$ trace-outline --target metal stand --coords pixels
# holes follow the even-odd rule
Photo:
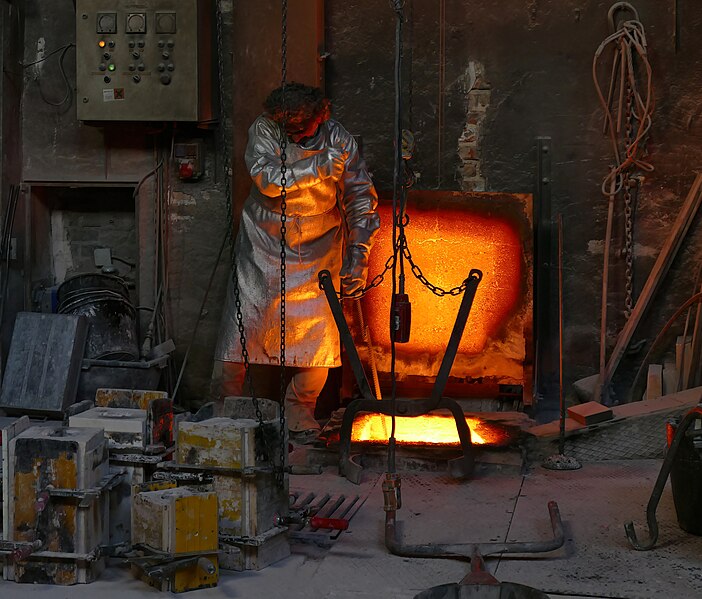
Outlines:
[[[457,478],[469,478],[474,470],[474,458],[470,432],[462,409],[454,400],[442,397],[472,305],[478,285],[482,278],[482,271],[472,269],[466,281],[466,286],[456,320],[430,397],[422,400],[412,399],[377,400],[371,389],[335,290],[329,271],[323,270],[318,275],[320,287],[325,293],[363,399],[358,399],[351,402],[344,412],[340,434],[339,459],[339,473],[352,482],[359,484],[362,466],[350,459],[351,432],[355,416],[360,412],[367,412],[391,415],[394,411],[396,415],[412,417],[421,416],[438,409],[449,409],[455,420],[463,455],[449,462],[449,468],[451,475]]]
[[[580,462],[576,459],[565,455],[565,428],[566,410],[563,389],[563,267],[562,263],[563,251],[563,236],[562,217],[559,213],[558,218],[558,275],[559,321],[559,399],[560,414],[559,437],[559,443],[558,454],[549,457],[542,463],[542,467],[552,470],[575,470],[581,468]]]

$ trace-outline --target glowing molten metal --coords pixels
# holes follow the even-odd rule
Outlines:
[[[395,436],[398,444],[429,445],[456,445],[460,444],[455,422],[452,416],[434,415],[426,415],[417,417],[396,417],[396,427]],[[391,429],[391,417],[378,414],[361,414],[354,421],[351,438],[352,442],[367,442],[386,443]],[[465,417],[471,432],[471,439],[473,444],[503,445],[508,441],[509,435],[503,428],[475,418]]]

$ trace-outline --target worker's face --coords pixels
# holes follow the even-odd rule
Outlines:
[[[317,116],[310,119],[298,118],[291,117],[287,122],[285,126],[287,134],[293,142],[298,143],[303,139],[311,137],[316,133],[318,128],[322,121],[322,116]]]

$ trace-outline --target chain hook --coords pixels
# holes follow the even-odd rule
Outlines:
[[[610,31],[613,33],[620,29],[627,20],[639,21],[639,14],[635,7],[628,2],[622,1],[621,2],[617,2],[611,6],[608,12],[608,19]],[[615,15],[620,12],[626,12],[628,11],[633,15],[633,19],[623,19],[616,23],[615,20]]]

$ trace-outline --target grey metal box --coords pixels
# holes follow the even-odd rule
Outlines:
[[[211,83],[211,14],[207,9],[212,6],[209,0],[103,0],[76,0],[77,116],[80,121],[204,121],[201,94]],[[204,102],[212,101],[211,92],[203,95]]]
[[[33,313],[18,313],[15,323],[0,398],[0,408],[10,411],[62,416],[66,408],[74,403],[88,328],[87,320],[83,316]]]

